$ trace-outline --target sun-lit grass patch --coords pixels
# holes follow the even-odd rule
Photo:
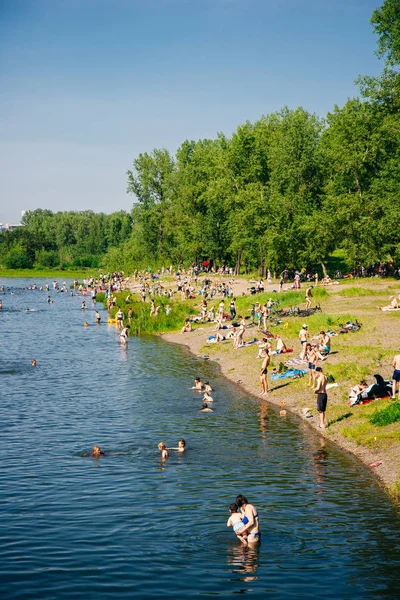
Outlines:
[[[349,287],[340,290],[339,295],[343,297],[347,297],[349,298],[354,297],[358,297],[376,295],[387,295],[387,292],[382,290],[373,290],[368,288],[360,287],[356,287]]]
[[[340,430],[343,436],[354,441],[358,445],[362,445],[371,448],[388,448],[391,444],[400,442],[400,424],[397,423],[383,430],[382,427],[374,426],[367,421],[365,421],[353,427],[344,427]]]
[[[369,422],[380,427],[388,425],[400,421],[400,402],[394,402],[382,410],[376,410],[373,414],[369,416]]]

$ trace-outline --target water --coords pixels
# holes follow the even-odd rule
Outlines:
[[[5,307],[0,314],[0,400],[1,404],[0,443],[0,591],[2,599],[103,599],[212,596],[225,597],[243,593],[252,598],[399,598],[399,514],[368,471],[353,458],[347,457],[291,416],[281,420],[276,410],[246,395],[218,375],[217,364],[193,358],[183,349],[153,338],[131,339],[127,350],[119,345],[116,329],[105,324],[94,325],[94,309],[80,310],[82,298],[51,292],[54,304],[47,304],[45,291],[17,291],[0,296]],[[258,508],[263,538],[259,551],[241,547],[227,522],[227,506],[241,492]],[[214,383],[215,413],[198,413],[200,401],[190,389],[196,374]],[[161,463],[156,444],[162,440],[174,447],[181,436],[187,440],[187,452],[183,455],[173,452],[165,463]],[[86,454],[98,443],[107,454],[96,460]],[[27,281],[9,280],[7,284],[22,287]],[[22,312],[14,307],[33,308],[35,312]],[[32,357],[37,359],[36,369],[29,365]]]

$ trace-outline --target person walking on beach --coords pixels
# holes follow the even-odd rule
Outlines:
[[[262,395],[264,395],[268,393],[268,383],[267,379],[268,367],[270,363],[270,357],[268,353],[267,353],[264,359],[261,367],[260,376],[260,381],[262,388],[261,396]]]
[[[394,357],[392,365],[394,369],[394,370],[392,378],[392,399],[395,399],[396,395],[396,387],[398,384],[398,398],[400,402],[400,354],[399,354]]]
[[[321,367],[316,367],[315,371],[316,373],[314,392],[317,394],[317,409],[320,415],[320,422],[319,426],[321,429],[325,429],[325,415],[327,404],[327,390],[326,392],[327,378],[323,373]]]
[[[312,287],[310,285],[306,290],[305,298],[306,302],[306,309],[309,309],[311,306],[312,291]]]

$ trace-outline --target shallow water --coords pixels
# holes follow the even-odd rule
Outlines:
[[[54,304],[46,304],[46,292],[17,290],[0,296],[5,307],[0,314],[0,399],[1,403],[0,486],[0,590],[2,599],[92,599],[221,596],[243,593],[250,597],[289,598],[399,598],[398,569],[400,563],[399,514],[368,471],[353,458],[343,454],[293,417],[280,418],[276,410],[241,392],[219,375],[216,364],[193,358],[183,349],[153,338],[131,339],[127,349],[120,346],[114,326],[94,325],[94,309],[80,310],[82,298],[53,292]],[[241,547],[231,529],[226,528],[227,505],[243,492],[258,509],[263,537],[258,551]],[[189,389],[196,374],[214,383],[214,414],[199,413],[200,399]],[[173,452],[165,463],[160,462],[156,444],[161,440],[174,447],[181,436],[188,442],[184,456]],[[107,454],[97,460],[85,455],[97,442]],[[10,279],[6,284],[19,288],[31,282]],[[29,365],[32,357],[37,359],[36,369]],[[36,312],[21,312],[21,308],[35,308]]]

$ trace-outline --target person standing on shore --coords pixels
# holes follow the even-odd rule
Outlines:
[[[312,287],[310,285],[306,290],[305,298],[306,302],[306,309],[309,309],[311,306],[312,291]]]
[[[264,359],[261,367],[260,376],[260,381],[262,388],[261,396],[262,395],[264,395],[268,393],[268,383],[267,379],[268,367],[270,363],[270,357],[268,353],[267,353]]]
[[[317,395],[317,409],[320,415],[320,422],[319,426],[321,429],[325,429],[325,415],[327,404],[327,390],[326,392],[327,378],[323,373],[321,367],[317,367],[315,370],[316,374],[314,391]]]
[[[394,369],[394,370],[392,378],[392,399],[395,399],[396,395],[396,387],[398,384],[398,398],[400,402],[400,354],[399,354],[394,357],[392,365]]]

